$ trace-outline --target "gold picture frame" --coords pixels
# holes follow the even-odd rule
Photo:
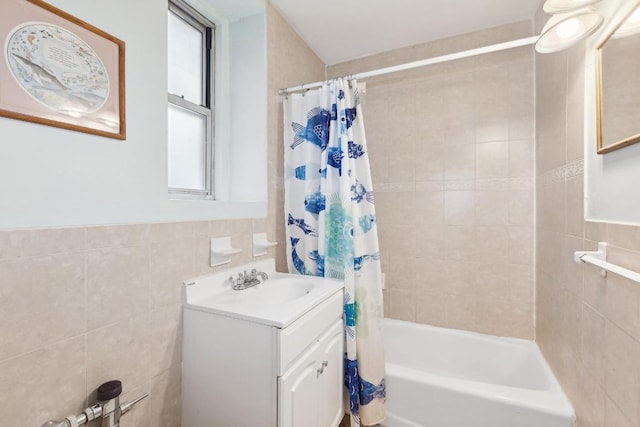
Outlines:
[[[125,65],[125,42],[41,0],[3,0],[3,12],[0,16],[0,35],[4,51],[0,56],[0,116],[123,140],[126,136]]]
[[[595,51],[596,67],[596,126],[597,154],[605,154],[640,142],[640,127],[637,120],[640,116],[640,109],[634,95],[639,82],[635,50],[640,44],[640,37],[637,33],[629,34],[616,34],[628,17],[623,20],[600,42]],[[626,76],[630,71],[635,77],[635,81]],[[605,46],[608,50],[605,64]],[[633,46],[626,46],[631,42]]]

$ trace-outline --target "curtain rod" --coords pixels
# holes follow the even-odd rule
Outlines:
[[[480,55],[529,45],[534,44],[538,40],[539,36],[530,37],[468,50],[407,63],[351,75],[346,77],[350,79],[357,79],[357,80],[408,70],[426,66]],[[320,81],[314,83],[310,83],[279,90],[279,94],[283,95],[294,92],[320,87],[326,82]]]

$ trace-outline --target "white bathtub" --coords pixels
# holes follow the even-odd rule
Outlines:
[[[385,319],[385,334],[387,403],[388,418],[381,426],[395,427],[575,427],[575,417],[573,409],[534,342],[523,340],[497,337],[394,320]]]

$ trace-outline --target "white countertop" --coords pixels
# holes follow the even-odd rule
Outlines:
[[[343,281],[319,277],[275,272],[275,264],[273,258],[255,263],[248,264],[185,281],[185,309],[197,310],[282,328],[286,327],[335,293],[343,289]],[[234,276],[243,271],[249,271],[254,268],[267,273],[269,277],[265,282],[244,290],[233,290],[228,276]],[[282,301],[281,293],[275,288],[279,286],[286,287],[288,292],[292,290],[296,297],[286,301]]]

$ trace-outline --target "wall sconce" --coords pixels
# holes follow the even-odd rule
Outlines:
[[[595,10],[589,7],[585,7],[565,13],[554,14],[545,25],[535,47],[537,52],[542,53],[551,53],[560,51],[570,47],[579,41],[587,37],[603,24],[604,19],[602,15]],[[594,3],[594,0],[582,1],[556,1],[548,0],[544,6],[546,11],[547,3],[570,4],[586,4]]]

